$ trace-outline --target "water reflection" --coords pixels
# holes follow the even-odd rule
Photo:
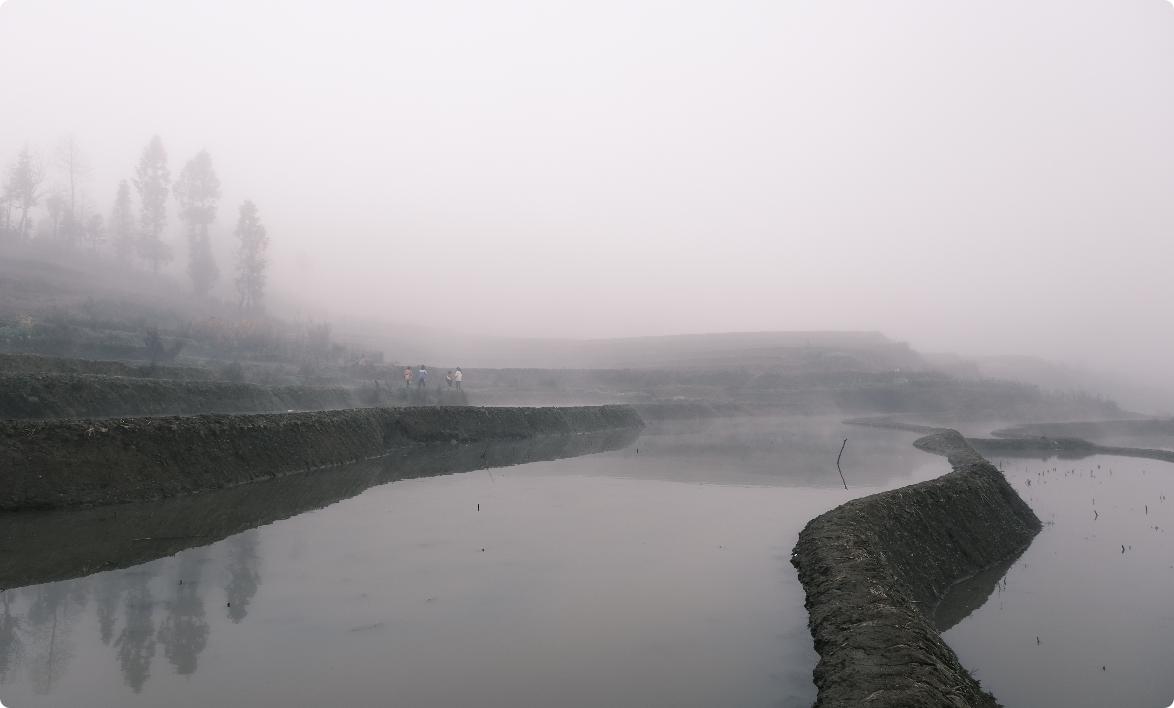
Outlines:
[[[156,564],[148,564],[132,572],[104,574],[103,582],[107,582],[116,596],[125,595],[125,622],[114,644],[120,668],[126,683],[135,693],[140,693],[149,676],[150,667],[155,654],[155,631],[153,618],[155,605],[151,592],[150,583]],[[125,587],[120,586],[119,580],[123,581]]]
[[[148,682],[158,649],[177,675],[194,675],[209,639],[210,627],[206,615],[208,577],[227,576],[228,616],[235,624],[243,620],[260,581],[256,532],[249,532],[212,547],[184,551],[174,558],[150,562],[129,570],[106,572],[90,577],[0,592],[0,683],[9,683],[18,669],[27,669],[29,682],[38,694],[48,694],[68,670],[75,653],[72,637],[79,621],[92,614],[97,620],[98,637],[102,645],[110,648],[127,686],[139,694]]]
[[[14,665],[20,662],[24,654],[23,631],[23,618],[13,612],[13,594],[7,591],[0,592],[0,605],[3,613],[0,617],[0,682],[6,681]]]
[[[102,570],[129,567],[196,546],[205,545],[256,527],[349,499],[374,486],[401,479],[417,478],[570,457],[622,448],[637,439],[639,431],[621,430],[582,435],[546,436],[524,440],[457,445],[445,444],[423,445],[403,449],[377,460],[275,479],[210,493],[146,503],[47,513],[13,513],[0,515],[0,589],[82,576]],[[251,581],[245,571],[237,581],[247,607]],[[242,560],[249,554],[247,548],[240,548]]]
[[[223,579],[225,613],[234,625],[244,621],[261,582],[258,526],[332,504],[384,482],[586,454],[626,446],[638,435],[631,431],[608,431],[600,434],[543,437],[531,440],[460,445],[419,446],[378,460],[194,497],[70,512],[11,514],[0,517],[0,582],[9,589],[0,590],[0,684],[12,683],[22,669],[36,694],[49,694],[68,670],[76,651],[72,639],[78,621],[90,614],[91,602],[101,644],[111,648],[126,685],[137,695],[147,686],[158,649],[177,675],[195,675],[210,636],[206,595],[212,579]],[[11,588],[44,579],[90,573],[95,567],[134,567],[49,583]]]
[[[226,587],[227,609],[228,617],[235,623],[239,623],[247,616],[248,606],[257,592],[260,579],[258,549],[258,532],[254,529],[235,536],[226,541],[229,555],[228,568],[230,579]]]
[[[190,675],[196,671],[199,655],[207,645],[209,628],[205,616],[204,602],[198,593],[205,559],[199,552],[186,552],[180,555],[180,561],[176,575],[179,581],[173,585],[173,598],[166,604],[167,612],[158,632],[158,641],[163,647],[164,655],[180,675]]]
[[[1019,559],[1023,551],[1012,556],[953,586],[934,610],[933,619],[940,633],[945,632],[957,625],[986,603],[995,592],[1001,590],[1007,573]]]

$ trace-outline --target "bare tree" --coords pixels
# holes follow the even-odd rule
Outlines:
[[[240,297],[239,306],[242,311],[260,311],[263,307],[263,298],[266,281],[266,272],[267,262],[266,253],[269,241],[266,230],[260,221],[256,207],[253,202],[246,200],[241,206],[235,234],[239,241],[236,286]]]
[[[153,272],[158,272],[160,265],[173,259],[170,246],[161,239],[167,218],[167,200],[170,193],[171,176],[167,166],[167,155],[160,138],[156,135],[151,140],[143,152],[137,167],[134,183],[139,195],[141,214],[140,218],[141,236],[139,242],[140,255],[151,264]]]
[[[30,210],[37,205],[40,198],[40,190],[44,177],[43,170],[34,157],[26,145],[19,154],[15,163],[10,167],[5,189],[5,199],[20,211],[21,216],[16,231],[17,239],[26,238],[31,226],[29,215]]]
[[[80,224],[83,220],[78,213],[77,194],[80,183],[89,172],[89,166],[88,161],[80,149],[74,137],[70,135],[65,138],[57,149],[57,164],[65,174],[68,192],[68,210],[71,217],[67,217],[67,224]]]
[[[196,295],[205,296],[219,276],[219,270],[215,262],[210,245],[209,226],[215,218],[220,191],[220,182],[213,169],[210,156],[206,150],[202,150],[184,166],[174,186],[174,193],[180,205],[180,218],[186,223],[189,248],[188,272]]]
[[[123,262],[128,261],[134,251],[137,232],[134,221],[129,183],[124,179],[120,183],[113,207],[109,219],[109,234],[112,240],[116,257]]]

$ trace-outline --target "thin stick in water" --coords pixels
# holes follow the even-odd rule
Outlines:
[[[840,464],[841,458],[847,442],[847,437],[843,441],[841,448],[837,457],[837,469],[841,477],[843,485],[845,490],[848,490],[848,487],[842,471]]]

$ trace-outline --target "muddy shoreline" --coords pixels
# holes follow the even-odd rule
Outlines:
[[[940,429],[916,441],[918,448],[947,456],[954,471],[938,479],[851,501],[812,520],[802,531],[792,557],[807,595],[809,624],[820,659],[813,676],[819,692],[816,706],[997,706],[996,700],[971,676],[940,637],[933,610],[955,584],[1020,553],[1041,528],[1040,521],[999,472],[954,431]]]
[[[629,406],[553,408],[493,408],[459,407],[373,408],[300,413],[0,422],[0,511],[47,509],[146,501],[225,488],[274,477],[381,457],[395,450],[428,443],[450,444],[518,440],[544,435],[560,435],[643,428],[641,417]]]

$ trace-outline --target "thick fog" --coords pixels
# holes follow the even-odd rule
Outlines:
[[[1174,350],[1169,314],[1174,292],[1174,7],[1164,0],[784,0],[777,2],[344,2],[7,0],[0,9],[0,159],[6,170],[26,143],[47,161],[65,135],[73,135],[91,166],[81,192],[103,214],[153,134],[162,137],[174,175],[199,149],[208,149],[225,192],[212,234],[217,254],[229,254],[237,203],[255,201],[272,238],[273,289],[280,298],[317,311],[492,335],[592,337],[740,330],[877,329],[923,350],[1039,355],[1079,365],[1167,377]],[[170,268],[182,272],[183,245],[172,206],[169,236],[179,256]]]

